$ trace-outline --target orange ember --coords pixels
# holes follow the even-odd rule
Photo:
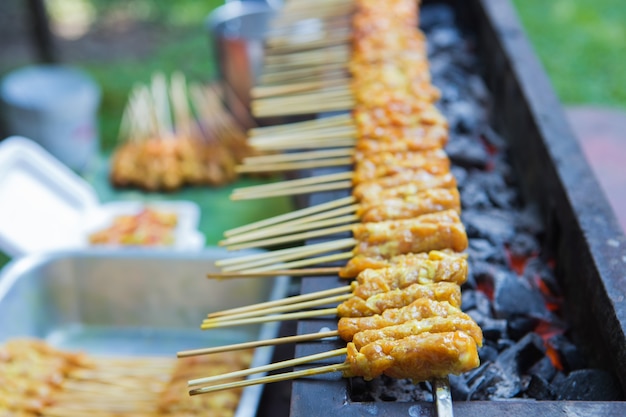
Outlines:
[[[548,356],[552,363],[558,370],[563,371],[563,366],[558,351],[552,346],[549,340],[554,336],[559,335],[564,333],[564,329],[553,324],[545,321],[540,321],[538,325],[536,326],[535,331],[542,339],[546,348],[546,356]]]

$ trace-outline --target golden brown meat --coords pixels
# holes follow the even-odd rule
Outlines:
[[[450,374],[459,374],[476,368],[479,364],[476,342],[467,334],[461,331],[440,333],[425,333],[411,336],[398,340],[380,340],[369,344],[358,350],[352,341],[348,343],[348,361],[351,369],[343,374],[348,377],[361,376],[368,381],[383,374],[391,377],[400,379],[409,378],[416,382],[428,380],[437,377],[444,377]]]
[[[343,317],[359,317],[368,316],[379,314],[388,309],[400,308],[406,306],[419,299],[425,298],[437,301],[447,301],[453,306],[460,307],[461,303],[461,296],[460,287],[456,284],[448,282],[440,282],[426,285],[418,284],[413,284],[401,289],[400,288],[384,292],[380,292],[371,296],[366,299],[356,296],[352,297],[340,304],[337,308],[338,316]]]
[[[394,126],[380,127],[372,134],[376,136],[359,138],[355,146],[356,150],[367,154],[385,152],[417,152],[435,149],[441,149],[447,144],[449,132],[446,127],[439,126],[420,126],[413,127],[400,127]]]
[[[417,320],[413,319],[403,323],[378,329],[369,329],[356,333],[351,341],[360,350],[363,346],[376,341],[386,339],[395,340],[404,338],[411,335],[415,335],[425,333],[437,333],[461,331],[465,332],[473,338],[478,346],[482,346],[483,340],[482,330],[472,318],[464,313],[443,317],[433,317]]]
[[[368,155],[359,154],[355,155],[355,166],[352,181],[357,184],[365,181],[369,181],[398,174],[406,170],[412,171],[421,170],[437,175],[441,175],[449,172],[450,168],[450,161],[446,153],[440,149],[420,152],[406,152],[394,153],[386,152],[378,154]]]
[[[429,189],[421,191],[414,195],[377,200],[371,200],[365,199],[361,202],[360,207],[357,213],[363,223],[372,222],[379,222],[388,220],[405,219],[410,219],[425,214],[448,210],[454,210],[460,213],[461,209],[460,194],[456,188],[438,188],[436,189]]]
[[[421,298],[402,308],[389,309],[373,316],[359,317],[341,317],[338,322],[338,330],[340,337],[344,340],[352,340],[356,333],[369,329],[376,329],[403,323],[414,319],[418,320],[435,316],[444,317],[461,313],[461,311],[458,307],[452,306],[449,302],[445,301],[440,302],[425,298]]]
[[[361,254],[374,257],[378,256],[389,258],[400,254],[426,252],[432,250],[450,249],[459,253],[467,248],[468,241],[464,226],[461,222],[458,214],[453,209],[436,213],[427,214],[408,220],[399,220],[358,224],[353,227],[353,236],[359,242],[353,251],[355,255]]]
[[[413,284],[428,284],[438,282],[449,282],[461,285],[466,281],[468,268],[465,254],[448,254],[438,251],[431,251],[430,253],[401,255],[393,258],[378,268],[370,268],[362,270],[358,273],[356,281],[353,285],[353,294],[364,299],[379,293],[407,287]]]
[[[433,174],[423,170],[406,170],[397,174],[357,184],[355,183],[352,194],[359,200],[363,200],[367,199],[371,200],[410,196],[424,189],[445,188],[455,188],[457,185],[455,177],[450,173],[440,174]]]

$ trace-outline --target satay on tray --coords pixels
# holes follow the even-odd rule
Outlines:
[[[217,186],[227,184],[235,180],[238,175],[234,167],[252,153],[244,130],[222,105],[220,88],[217,84],[208,86],[197,84],[188,85],[182,73],[174,73],[169,83],[163,74],[155,74],[150,85],[139,85],[131,92],[124,114],[120,131],[120,141],[111,158],[110,169],[110,182],[117,187],[134,187],[150,191],[172,191],[188,185],[202,185]]]
[[[243,369],[250,364],[252,356],[249,351],[221,354],[210,357],[189,358],[184,360],[162,357],[100,357],[81,352],[63,351],[37,339],[13,339],[0,346],[0,415],[32,417],[54,416],[59,417],[97,416],[101,417],[116,416],[213,416],[228,417],[235,414],[241,394],[241,389],[202,398],[190,398],[185,389],[187,379],[202,375],[230,372]]]

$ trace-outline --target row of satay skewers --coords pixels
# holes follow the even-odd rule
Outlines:
[[[351,232],[352,237],[219,261],[223,271],[214,277],[339,274],[343,278],[357,278],[350,285],[263,304],[214,313],[201,324],[204,329],[288,319],[339,316],[338,330],[179,353],[183,357],[239,348],[311,340],[339,336],[348,343],[345,348],[235,373],[189,381],[189,386],[210,385],[190,390],[195,394],[340,370],[344,376],[361,376],[369,380],[382,374],[419,381],[441,378],[469,370],[479,365],[477,347],[482,346],[482,332],[476,323],[461,311],[460,285],[467,279],[466,234],[460,219],[460,200],[448,158],[443,149],[448,137],[447,122],[434,105],[439,93],[430,83],[424,36],[417,29],[418,4],[413,0],[376,1],[372,0],[340,1],[340,5],[353,7],[349,61],[342,61],[350,76],[340,99],[327,98],[320,111],[350,109],[352,113],[276,127],[253,129],[250,142],[264,150],[287,150],[305,148],[310,138],[318,138],[317,146],[330,149],[319,151],[296,151],[281,155],[246,159],[240,171],[289,170],[334,166],[353,166],[354,170],[236,190],[234,199],[257,198],[348,188],[354,189],[351,196],[228,231],[222,244],[232,249],[272,246]],[[322,88],[307,87],[306,94],[280,88],[270,107],[285,114],[297,114],[302,110],[296,103],[319,99],[327,90],[340,91],[323,83]],[[228,378],[281,369],[343,354],[348,358],[342,363],[232,383],[215,384]],[[268,60],[284,56],[273,49],[292,51],[280,42],[269,42]],[[348,259],[344,268],[302,268]],[[327,61],[320,62],[319,67],[306,64],[311,73],[325,74]],[[329,41],[322,49],[308,48],[306,54],[340,47]],[[270,96],[269,84],[255,91],[259,95]],[[287,59],[289,52],[284,57],[290,72],[295,63]],[[266,116],[257,100],[257,116]],[[303,6],[304,2],[293,0],[287,4]],[[337,307],[316,309],[340,301]],[[313,76],[307,82],[324,81]],[[290,104],[283,106],[276,104],[283,100]],[[296,80],[285,86],[302,84]]]

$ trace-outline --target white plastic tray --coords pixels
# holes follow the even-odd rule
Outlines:
[[[175,231],[175,242],[169,249],[199,249],[205,246],[204,235],[197,230],[201,211],[195,203],[187,201],[175,201],[143,203],[122,201],[100,204],[93,188],[83,179],[57,160],[35,142],[22,137],[10,137],[0,142],[0,250],[13,257],[56,250],[79,249],[89,246],[88,234],[109,225],[115,216],[136,213],[145,207],[176,213],[179,223]]]

